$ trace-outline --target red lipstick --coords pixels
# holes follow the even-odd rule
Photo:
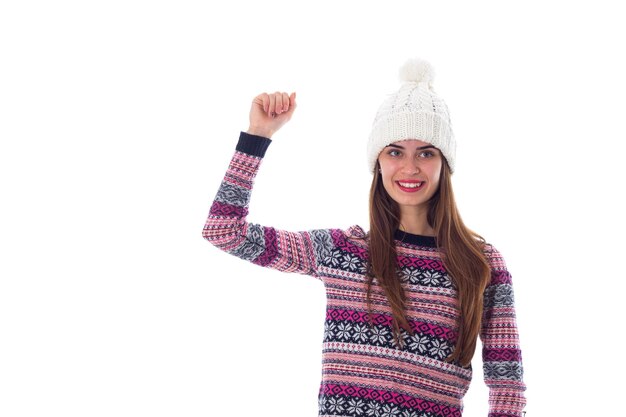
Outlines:
[[[418,191],[423,188],[425,182],[423,181],[411,180],[402,180],[400,181],[396,181],[396,183],[401,190],[405,192],[413,193]],[[404,186],[401,184],[405,184]]]

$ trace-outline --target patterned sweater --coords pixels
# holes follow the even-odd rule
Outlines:
[[[447,274],[434,238],[395,231],[399,273],[407,299],[407,318],[414,332],[413,337],[402,328],[404,347],[398,348],[393,339],[391,309],[376,279],[372,283],[373,326],[369,326],[366,303],[366,266],[368,257],[367,234],[357,225],[346,230],[330,229],[290,232],[247,222],[248,207],[254,179],[271,140],[242,132],[234,155],[212,205],[202,235],[215,246],[238,257],[264,267],[309,275],[320,280],[325,286],[327,302],[323,343],[322,378],[318,398],[320,416],[407,417],[461,417],[464,398],[472,377],[472,369],[443,360],[454,350],[458,312],[455,288]],[[492,269],[491,280],[484,294],[484,313],[481,333],[485,381],[489,389],[489,417],[521,416],[525,403],[521,356],[516,324],[511,277],[500,254],[493,246],[487,245],[486,252]]]

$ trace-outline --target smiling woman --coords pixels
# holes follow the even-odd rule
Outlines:
[[[366,232],[356,225],[346,230],[328,229],[290,232],[246,222],[253,183],[274,133],[290,119],[296,107],[296,93],[261,94],[252,101],[249,131],[242,132],[230,165],[213,203],[203,231],[203,237],[222,250],[263,267],[309,275],[324,283],[327,299],[323,348],[322,379],[318,395],[320,416],[362,416],[461,417],[464,396],[472,378],[471,362],[478,338],[482,338],[485,381],[490,390],[490,417],[521,416],[525,403],[521,357],[513,302],[511,277],[499,252],[463,224],[455,203],[451,181],[455,160],[455,144],[447,106],[432,90],[433,72],[429,63],[412,59],[401,69],[402,87],[384,102],[376,116],[368,144],[368,159],[373,176],[370,192],[370,231]]]
[[[426,220],[428,209],[428,203],[439,188],[439,180],[444,162],[439,151],[434,146],[419,140],[406,140],[388,145],[380,154],[377,162],[378,170],[382,177],[385,190],[399,206],[401,220],[400,229],[411,233],[425,235],[434,235],[434,229]]]

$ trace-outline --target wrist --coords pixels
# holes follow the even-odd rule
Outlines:
[[[264,137],[270,139],[274,132],[266,128],[265,128],[250,126],[246,132],[247,133],[251,135],[259,136]]]
[[[246,132],[241,132],[237,146],[236,150],[247,154],[260,157],[264,157],[265,153],[272,141],[271,139]]]

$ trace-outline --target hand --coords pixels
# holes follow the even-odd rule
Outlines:
[[[269,138],[287,122],[290,120],[296,107],[295,97],[297,96],[295,92],[290,95],[284,92],[278,92],[271,94],[263,93],[255,97],[252,103],[250,113],[250,125],[247,133]]]

